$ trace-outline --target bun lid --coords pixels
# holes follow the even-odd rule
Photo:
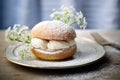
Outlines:
[[[55,21],[44,21],[37,24],[32,28],[31,32],[32,36],[37,38],[49,40],[73,40],[76,36],[75,30],[73,28],[66,24],[60,21],[53,20]]]

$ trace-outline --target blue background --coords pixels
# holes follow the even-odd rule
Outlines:
[[[0,0],[0,29],[5,29],[10,26],[13,26],[15,24],[23,24],[29,26],[31,28],[36,24],[41,21],[47,20],[51,20],[50,19],[49,15],[52,13],[52,9],[59,9],[61,5],[69,6],[73,6],[75,7],[77,11],[81,10],[86,18],[88,23],[87,28],[88,29],[108,29],[106,30],[120,29],[120,0]],[[74,27],[78,29],[80,27]]]

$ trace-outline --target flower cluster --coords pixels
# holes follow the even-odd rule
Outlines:
[[[14,42],[12,43],[16,42],[20,42],[29,44],[31,41],[31,34],[30,36],[28,29],[30,29],[26,26],[18,24],[16,24],[12,27],[9,27],[5,32],[5,39],[9,42]]]
[[[55,11],[49,16],[53,19],[58,20],[63,22],[69,25],[70,26],[78,25],[81,27],[79,28],[85,29],[87,24],[86,20],[81,11],[79,12],[77,12],[72,6],[68,7],[62,6],[61,7],[59,11]]]
[[[10,43],[12,45],[18,43],[24,43],[24,44],[26,47],[17,52],[19,53],[18,58],[23,59],[32,59],[33,55],[32,53],[31,55],[29,48],[30,48],[30,44],[32,36],[30,35],[28,26],[17,24],[16,24],[12,27],[8,27],[8,28],[5,32],[5,37],[6,41]]]
[[[18,58],[23,59],[35,59],[36,58],[35,55],[33,55],[30,51],[30,45],[24,45],[23,50],[22,48],[19,52],[18,50],[18,56],[17,54]]]

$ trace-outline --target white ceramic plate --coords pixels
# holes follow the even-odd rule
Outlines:
[[[93,41],[89,39],[76,39],[77,47],[77,51],[75,55],[74,54],[73,58],[61,61],[45,61],[38,59],[35,58],[31,59],[20,59],[18,55],[17,57],[16,54],[18,54],[18,51],[23,48],[24,48],[24,45],[20,45],[8,46],[8,48],[6,48],[6,58],[10,61],[17,64],[24,66],[36,68],[52,69],[57,69],[70,68],[83,66],[91,63],[96,61],[97,60],[98,60],[104,56],[105,52],[102,46],[101,46]]]

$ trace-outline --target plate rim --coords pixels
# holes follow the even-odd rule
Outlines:
[[[80,64],[68,66],[61,66],[63,67],[59,66],[61,67],[57,66],[52,67],[54,66],[37,66],[33,65],[35,66],[27,64],[26,64],[12,59],[7,56],[8,52],[7,54],[7,50],[12,46],[11,45],[10,45],[6,48],[5,49],[5,56],[7,60],[15,64],[17,64],[23,66],[34,68],[48,69],[65,69],[72,68],[85,66],[93,63],[99,60],[105,55],[105,51],[103,47],[104,46],[102,46],[97,43],[94,43],[100,46],[103,50],[103,53],[101,53],[102,55],[98,57],[100,58],[96,58],[95,60],[90,61],[87,63],[85,63],[81,65]],[[21,45],[20,44],[16,45],[15,45],[11,47],[15,47],[13,49],[18,46],[19,45]],[[94,41],[90,39],[89,39],[87,40]],[[21,61],[22,61],[22,60],[21,59]]]

